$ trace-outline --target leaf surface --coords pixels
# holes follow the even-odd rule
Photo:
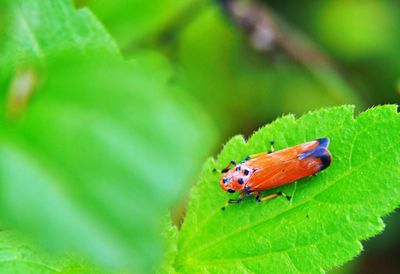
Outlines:
[[[14,0],[8,1],[9,13],[4,40],[0,53],[2,69],[12,67],[18,67],[24,63],[30,64],[34,62],[42,61],[52,56],[68,51],[77,54],[90,54],[102,52],[104,53],[117,54],[119,51],[114,41],[99,22],[87,8],[75,10],[69,0]]]
[[[74,251],[79,252],[98,264],[113,269],[127,269],[139,273],[149,273],[161,258],[160,219],[167,208],[173,205],[205,156],[212,140],[212,126],[204,113],[182,95],[168,82],[172,71],[158,54],[137,54],[137,61],[123,61],[114,42],[89,10],[75,10],[68,0],[9,1],[10,11],[4,45],[0,50],[0,111],[0,214],[3,225],[30,233],[54,252]]]
[[[297,119],[290,115],[281,118],[257,131],[246,143],[242,136],[233,137],[224,147],[217,160],[211,159],[206,163],[198,184],[191,193],[187,216],[181,230],[178,244],[179,248],[176,264],[178,270],[185,273],[203,272],[218,273],[300,273],[321,272],[340,265],[358,255],[362,250],[361,240],[365,240],[381,231],[384,227],[381,217],[391,212],[400,202],[400,181],[398,176],[400,169],[400,138],[398,133],[400,129],[400,119],[395,106],[388,105],[370,109],[362,113],[355,119],[353,107],[347,106],[325,109],[309,113]],[[252,199],[245,199],[240,205],[230,205],[225,211],[221,211],[221,207],[232,195],[222,191],[219,185],[219,173],[212,172],[214,168],[220,169],[231,160],[242,160],[248,155],[268,150],[269,141],[275,140],[277,150],[322,137],[329,137],[331,141],[329,148],[333,156],[333,161],[330,167],[316,176],[303,179],[295,183],[276,189],[265,191],[264,196],[281,190],[294,197],[290,202],[281,197],[265,202],[257,203]]]
[[[121,48],[130,48],[140,45],[143,41],[147,42],[151,39],[163,32],[167,28],[177,28],[181,27],[178,23],[185,23],[185,19],[189,16],[196,16],[191,14],[194,8],[197,13],[197,8],[202,1],[168,0],[156,0],[152,1],[134,0],[117,0],[111,1],[105,0],[89,1],[87,5],[101,21],[102,21],[118,42]]]
[[[71,255],[65,255],[62,257],[56,257],[45,253],[32,242],[24,237],[24,235],[19,234],[14,231],[2,231],[0,234],[0,273],[13,273],[17,274],[32,273],[66,273],[103,273],[102,271],[91,266],[81,258],[80,259]]]
[[[178,229],[173,223],[172,225],[170,214],[166,214],[164,222],[164,229],[162,235],[164,246],[164,254],[162,264],[156,269],[156,273],[165,273],[172,274],[176,272],[174,265],[174,261],[178,251],[177,245],[179,233]]]

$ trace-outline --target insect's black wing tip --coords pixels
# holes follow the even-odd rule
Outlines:
[[[322,164],[321,170],[325,169],[330,166],[330,165],[332,161],[332,157],[328,151],[324,151],[326,152],[320,157]]]
[[[329,146],[330,140],[328,137],[323,137],[325,138],[320,138],[316,140],[319,142],[319,143],[317,147],[318,148],[322,148],[326,149]]]
[[[317,147],[308,151],[302,153],[297,157],[301,160],[304,160],[311,157],[320,159],[321,163],[321,167],[320,167],[319,171],[323,170],[330,166],[330,165],[332,161],[332,157],[330,153],[327,148],[321,147],[319,144]]]

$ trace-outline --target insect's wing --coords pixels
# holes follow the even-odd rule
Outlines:
[[[313,158],[309,158],[305,160],[301,160],[294,158],[287,161],[276,164],[270,168],[266,168],[256,171],[252,176],[248,183],[249,188],[252,190],[263,190],[272,188],[286,184],[295,181],[304,177],[312,175],[316,173],[320,170],[321,163],[319,159]]]
[[[329,141],[327,138],[323,138],[310,142],[302,144],[286,149],[271,154],[267,154],[258,158],[252,159],[251,165],[257,170],[252,175],[247,184],[251,190],[262,190],[272,188],[292,182],[304,177],[312,175],[325,168],[330,165],[331,157],[327,149]]]

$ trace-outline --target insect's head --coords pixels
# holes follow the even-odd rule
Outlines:
[[[228,172],[223,173],[220,179],[220,185],[222,189],[230,193],[234,193],[235,192],[234,185],[234,178],[232,170],[226,171]]]
[[[239,164],[221,175],[220,182],[221,188],[226,191],[232,193],[245,189],[246,183],[249,181],[250,177],[255,170],[251,168],[245,164]]]

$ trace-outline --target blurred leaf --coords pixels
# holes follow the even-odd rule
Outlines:
[[[178,76],[178,83],[206,106],[217,120],[224,133],[232,132],[232,128],[243,129],[255,128],[266,121],[286,112],[299,113],[322,106],[328,106],[345,103],[358,103],[351,94],[351,90],[331,72],[320,69],[312,73],[284,57],[273,53],[269,56],[264,55],[248,47],[244,38],[227,19],[222,16],[222,12],[212,7],[205,10],[185,29],[180,37],[179,44],[180,48],[179,57],[183,68]]]
[[[30,64],[35,61],[40,61],[44,59],[64,52],[73,50],[75,54],[93,54],[97,52],[117,54],[118,50],[113,40],[98,21],[87,9],[75,10],[69,0],[9,0],[10,6],[10,19],[0,58],[1,69],[18,66],[26,63]]]
[[[2,231],[0,234],[0,255],[1,259],[0,264],[0,273],[12,273],[16,274],[33,273],[39,274],[44,273],[102,273],[101,271],[92,267],[82,260],[74,257],[65,255],[64,257],[60,258],[52,257],[48,254],[43,253],[43,251],[39,249],[31,242],[19,234],[9,231]]]
[[[99,22],[87,9],[83,9],[75,11],[69,0],[3,0],[7,4],[8,10],[5,22],[6,26],[5,30],[2,34],[3,43],[0,43],[0,88],[6,91],[10,79],[16,70],[34,65],[43,64],[55,56],[68,52],[72,52],[76,56],[94,55],[101,56],[105,54],[110,55],[117,55],[119,51],[115,43]],[[1,95],[0,100],[1,106],[5,105],[1,102],[5,98]]]
[[[2,38],[5,20],[5,17],[7,13],[7,6],[4,1],[5,0],[0,0],[0,38]]]
[[[173,0],[157,0],[153,1],[137,0],[116,0],[112,1],[104,0],[96,0],[89,3],[89,7],[100,19],[110,31],[119,43],[122,48],[138,43],[155,33],[160,31],[173,20],[187,7],[194,2],[199,1]]]
[[[400,46],[400,30],[398,26],[400,22],[399,12],[400,8],[400,3],[396,1],[385,0],[381,1],[367,1],[361,3],[357,1],[324,1],[315,8],[311,9],[310,16],[305,16],[313,26],[312,30],[314,36],[336,59],[341,61],[348,77],[353,83],[357,83],[362,96],[368,100],[370,105],[398,101],[398,96],[394,91],[393,84],[397,79],[400,68],[400,59],[392,57],[397,56]]]
[[[351,274],[358,273],[360,262],[360,257],[357,257],[353,260],[348,262],[341,266],[337,268],[334,268],[328,271],[326,271],[326,273],[331,274]]]
[[[398,95],[394,93],[393,84],[399,75],[400,67],[400,58],[392,58],[397,55],[400,47],[400,28],[396,27],[400,24],[400,2],[388,0],[376,1],[367,0],[362,2],[350,0],[346,1],[335,1],[329,0],[319,1],[305,0],[293,10],[293,5],[277,1],[265,1],[278,13],[297,28],[305,32],[313,41],[322,46],[332,60],[336,63],[339,70],[347,81],[351,83],[365,103],[370,106],[398,101]]]
[[[42,239],[58,248],[65,247],[75,250],[81,250],[107,265],[117,266],[127,262],[138,265],[154,262],[159,253],[151,247],[157,246],[158,220],[161,209],[175,201],[200,159],[205,156],[209,135],[200,132],[206,132],[207,125],[204,120],[184,106],[177,105],[167,97],[165,84],[156,80],[139,66],[119,62],[91,63],[66,61],[49,65],[46,83],[35,91],[36,95],[30,105],[24,118],[16,124],[2,124],[0,128],[1,150],[1,180],[3,187],[1,203],[2,213],[11,221],[36,232]]]
[[[378,234],[385,226],[380,217],[386,215],[400,204],[400,181],[398,177],[400,159],[399,138],[400,122],[396,106],[384,106],[371,109],[359,115],[355,121],[352,107],[337,107],[309,113],[296,120],[291,115],[283,117],[257,131],[246,143],[241,135],[234,137],[227,143],[216,161],[210,159],[206,164],[198,185],[192,192],[185,221],[180,232],[176,265],[179,271],[187,273],[202,272],[218,273],[253,272],[288,273],[319,272],[338,266],[358,255],[363,250],[360,241]],[[221,207],[231,195],[221,191],[218,181],[220,174],[213,172],[214,167],[220,169],[232,159],[239,160],[243,159],[248,155],[268,150],[269,140],[276,140],[277,150],[318,138],[328,136],[331,140],[330,150],[333,156],[332,166],[316,177],[311,177],[279,189],[293,196],[291,203],[283,198],[277,198],[268,202],[258,204],[251,200],[246,200],[239,205],[229,206],[225,211],[221,211]],[[265,195],[279,191],[275,189],[266,191]]]
[[[0,213],[4,224],[31,233],[55,251],[73,250],[83,253],[100,265],[142,273],[149,272],[161,257],[160,230],[160,219],[166,208],[175,202],[207,152],[212,140],[212,127],[204,114],[184,97],[177,101],[180,91],[169,84],[170,69],[164,60],[153,54],[137,55],[137,62],[124,62],[119,54],[115,44],[96,19],[86,10],[75,11],[68,0],[14,1],[5,46],[0,53],[1,67],[0,81],[4,87],[0,100],[3,116],[0,121],[0,183],[2,190],[0,196]]]
[[[395,2],[391,1],[364,1],[362,5],[357,1],[325,1],[318,10],[317,19],[319,23],[315,26],[326,45],[340,55],[352,59],[361,57],[365,57],[378,54],[379,55],[390,49],[398,38],[393,34],[398,33],[398,13]]]
[[[177,247],[178,237],[178,228],[171,223],[171,219],[168,213],[164,221],[164,229],[162,234],[165,247],[164,251],[165,249],[163,261],[156,273],[166,273],[171,274],[176,273],[174,266],[174,262],[178,251]]]

